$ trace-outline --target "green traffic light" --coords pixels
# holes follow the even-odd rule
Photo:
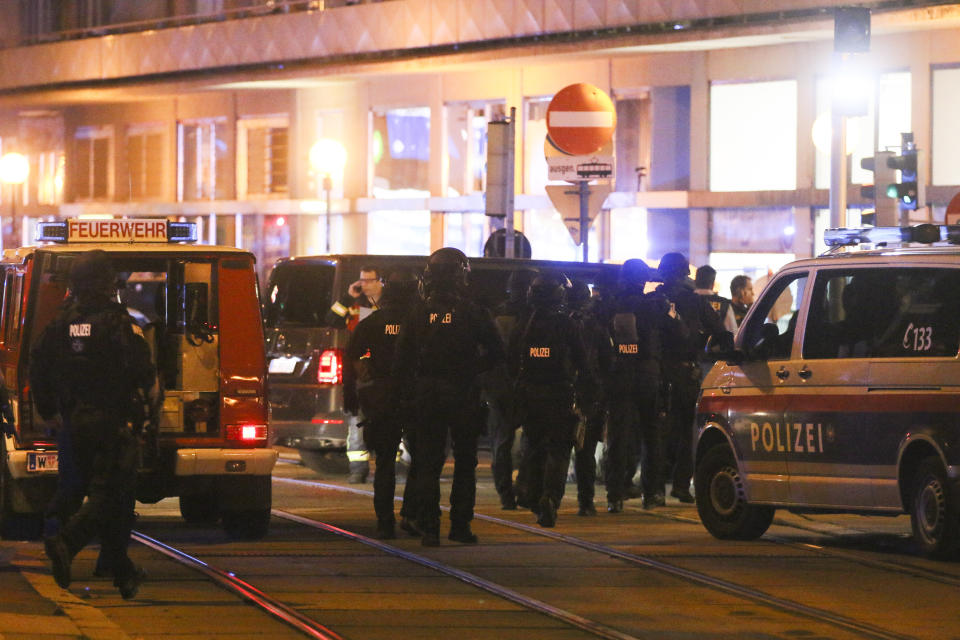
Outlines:
[[[899,195],[898,185],[894,184],[889,184],[886,190],[887,197],[892,198],[897,198]]]

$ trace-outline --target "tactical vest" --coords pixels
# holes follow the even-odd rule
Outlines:
[[[459,300],[449,302],[430,299],[421,309],[417,322],[418,343],[419,344],[417,374],[423,377],[444,378],[456,383],[469,384],[476,373],[478,357],[478,344],[472,328],[469,304]]]
[[[520,370],[519,377],[521,381],[536,384],[572,383],[575,376],[570,362],[569,343],[569,319],[561,312],[540,309],[532,313],[519,339],[520,359]]]

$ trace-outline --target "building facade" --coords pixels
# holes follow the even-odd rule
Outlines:
[[[849,222],[855,225],[866,206],[858,185],[873,181],[859,160],[900,144],[900,133],[911,132],[921,155],[918,176],[926,195],[914,218],[938,220],[960,184],[960,126],[953,115],[960,92],[960,5],[934,2],[863,2],[873,10],[870,52],[843,56],[833,52],[835,0],[738,1],[720,0],[394,0],[362,2],[214,0],[2,0],[0,6],[8,19],[0,32],[0,152],[20,151],[30,160],[30,175],[23,185],[3,184],[4,247],[31,241],[32,220],[53,216],[176,216],[201,222],[205,241],[251,248],[265,270],[276,257],[330,252],[423,254],[446,244],[478,256],[491,229],[484,205],[487,122],[515,115],[516,225],[530,238],[535,258],[577,259],[581,256],[546,192],[546,109],[552,95],[568,84],[587,81],[607,91],[617,106],[613,187],[589,234],[593,259],[657,258],[667,251],[682,251],[696,264],[711,262],[724,282],[741,271],[759,278],[792,258],[816,254],[829,219],[830,147],[814,140],[829,130],[830,103],[840,88],[854,91],[859,115],[847,119]],[[309,152],[320,139],[334,139],[347,150],[342,168],[321,168]],[[854,74],[838,81],[840,66]]]

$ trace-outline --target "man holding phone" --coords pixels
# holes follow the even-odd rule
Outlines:
[[[383,287],[382,275],[376,266],[365,265],[360,268],[360,277],[348,287],[347,293],[331,306],[328,316],[328,324],[336,328],[345,328],[352,331],[358,322],[380,307],[379,302]]]
[[[384,284],[380,270],[376,266],[365,265],[360,268],[360,276],[358,280],[350,284],[345,295],[331,306],[327,319],[328,325],[337,328],[345,328],[352,332],[359,322],[377,310]],[[369,472],[369,453],[366,448],[357,416],[352,416],[348,423],[347,454],[349,465],[349,476],[348,481],[352,484],[361,484],[366,482]]]

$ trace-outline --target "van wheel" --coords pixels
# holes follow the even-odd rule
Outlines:
[[[197,494],[188,494],[179,496],[180,513],[186,522],[192,524],[211,524],[216,523],[220,515],[218,502],[216,494],[212,493],[201,493]]]
[[[948,478],[941,462],[937,456],[931,456],[922,460],[914,476],[911,492],[910,510],[912,527],[915,540],[919,543],[922,553],[929,556],[943,558],[956,556],[960,543],[960,511],[957,492]]]
[[[752,540],[762,536],[772,523],[775,510],[771,507],[748,504],[745,500],[744,485],[735,459],[727,444],[718,444],[708,450],[697,467],[695,478],[696,502],[699,515],[704,526],[715,537],[721,539]]]
[[[228,536],[235,539],[254,540],[263,538],[267,534],[271,515],[269,507],[266,509],[223,512],[222,517],[222,526]]]

